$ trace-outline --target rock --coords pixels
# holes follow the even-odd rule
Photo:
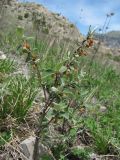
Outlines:
[[[0,154],[0,160],[6,160],[6,154]]]
[[[106,112],[107,108],[104,106],[100,106],[100,107],[99,111],[102,112]]]
[[[91,101],[93,104],[97,104],[98,102],[97,98],[95,97],[94,96],[91,100]]]
[[[22,141],[20,145],[21,151],[24,155],[26,158],[22,157],[24,158],[23,159],[27,160],[25,159],[28,158],[26,159],[33,160],[34,145],[35,143],[35,137],[29,137],[29,138],[23,141],[23,143]],[[47,147],[46,148],[43,144],[39,143],[39,156],[40,158],[43,154],[47,153],[48,150]]]
[[[30,160],[34,159],[33,158],[33,154],[35,141],[35,137],[31,137],[25,140],[20,144],[21,150],[22,153]]]
[[[97,157],[98,155],[94,153],[91,153],[90,156],[90,160],[101,160]]]
[[[2,60],[6,59],[6,56],[3,51],[0,51],[0,60]]]

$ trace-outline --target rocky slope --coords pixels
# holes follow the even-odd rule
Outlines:
[[[100,41],[101,43],[101,45],[100,45],[98,54],[97,54],[100,60],[103,62],[105,61],[106,64],[109,64],[113,66],[113,68],[117,69],[119,72],[120,66],[120,31],[110,31],[112,32],[108,32],[105,34],[95,34],[94,36],[96,40],[96,41]]]
[[[105,34],[96,34],[95,38],[96,36],[97,40],[98,38],[103,39],[103,41],[107,46],[111,48],[115,48],[120,49],[120,31],[112,31],[110,32],[109,32]]]
[[[15,1],[17,0],[8,0],[7,3],[2,3],[0,4],[0,8],[2,8],[1,12],[0,23],[0,30],[3,31],[7,31],[7,32],[12,29],[19,25],[25,28],[26,33],[31,34],[36,34],[39,38],[45,36],[45,35],[52,36],[59,38],[61,40],[63,40],[78,41],[82,39],[82,36],[74,24],[70,23],[65,17],[59,14],[50,12],[50,11],[41,5],[40,4],[30,3],[22,3]]]

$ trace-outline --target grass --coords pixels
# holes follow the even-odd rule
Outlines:
[[[10,80],[5,83],[4,84],[1,89],[1,97],[0,114],[0,119],[4,119],[9,115],[10,115],[18,120],[20,120],[24,119],[27,112],[32,105],[32,103],[35,97],[36,93],[36,89],[34,83],[33,85],[29,79],[29,81],[24,78],[25,77],[19,76],[17,76],[10,79]]]
[[[0,73],[6,74],[4,73],[8,74],[11,73],[15,70],[15,66],[14,61],[8,60],[10,59],[6,59],[4,60],[0,60]]]
[[[36,62],[38,59],[37,66],[41,74],[41,83],[39,83],[40,79],[37,75],[37,71],[33,64],[30,63],[31,74],[30,79],[27,79],[22,75],[11,77],[9,74],[14,71],[15,67],[13,62],[9,60],[0,61],[0,73],[9,75],[8,77],[0,81],[0,120],[1,122],[8,118],[9,116],[17,120],[17,126],[21,125],[25,121],[31,108],[34,107],[33,102],[35,102],[37,91],[45,86],[51,98],[56,97],[51,106],[48,106],[45,117],[44,117],[42,126],[43,128],[41,138],[44,144],[49,145],[54,157],[61,160],[68,160],[66,154],[76,156],[84,159],[88,159],[91,152],[103,155],[110,155],[110,154],[120,157],[120,117],[119,119],[120,112],[120,101],[119,97],[120,93],[120,87],[119,83],[120,79],[120,75],[116,71],[109,67],[100,65],[100,62],[95,61],[91,64],[90,56],[76,58],[73,64],[71,64],[70,69],[66,68],[66,64],[71,61],[72,53],[69,56],[69,52],[64,52],[63,48],[47,46],[43,42],[29,38],[28,37],[32,52],[37,54]],[[12,131],[6,128],[3,132],[0,127],[0,136],[7,141],[10,141]],[[17,42],[4,41],[5,45],[8,42],[13,50],[22,41],[20,37],[23,33],[19,30],[20,35],[16,35]],[[71,148],[74,146],[79,145],[79,140],[85,147],[85,149],[76,149],[71,152]],[[103,112],[100,111],[100,106],[105,106],[107,111]],[[1,138],[0,141],[0,145],[4,146],[5,144]],[[22,49],[20,49],[16,55],[20,53],[22,57]],[[93,98],[95,98],[95,103],[91,102]],[[55,129],[51,132],[51,125]],[[86,151],[86,144],[88,149]],[[11,36],[6,39],[12,38]]]

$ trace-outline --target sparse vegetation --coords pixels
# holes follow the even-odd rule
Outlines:
[[[117,71],[113,70],[112,66],[101,65],[98,60],[88,56],[90,49],[94,44],[93,32],[89,30],[88,34],[79,45],[77,49],[73,51],[64,47],[60,44],[54,43],[52,36],[50,43],[41,41],[37,37],[40,29],[39,25],[43,26],[46,25],[46,18],[41,14],[42,19],[37,19],[38,14],[34,13],[33,16],[34,19],[33,24],[36,31],[36,37],[32,37],[26,36],[22,27],[15,28],[12,32],[1,35],[0,46],[0,50],[6,52],[7,59],[0,59],[0,151],[6,153],[10,156],[16,152],[18,153],[18,148],[13,144],[18,144],[24,139],[33,133],[36,138],[34,149],[34,153],[33,160],[39,160],[39,152],[38,154],[39,141],[47,147],[48,151],[41,159],[44,160],[70,160],[74,159],[91,160],[91,154],[94,153],[99,157],[111,157],[116,160],[120,160],[120,117],[119,119],[120,111],[120,76]],[[15,57],[22,57],[23,63],[23,67],[27,66],[29,71],[29,75],[27,78],[25,75],[18,72],[19,69],[16,62],[7,54],[12,54],[13,52]],[[50,33],[49,32],[48,28],[43,27],[46,34]],[[114,57],[114,61],[119,61],[119,57]],[[28,18],[29,14],[25,13],[24,18]],[[70,28],[74,28],[74,24],[70,24]],[[15,147],[10,150],[11,146]],[[108,52],[107,56],[111,56]],[[95,50],[96,55],[97,50]]]
[[[42,142],[50,147],[52,153],[51,160],[53,156],[57,159],[66,160],[73,157],[85,159],[89,159],[90,154],[93,152],[104,155],[115,154],[118,158],[120,154],[120,134],[119,121],[120,103],[119,99],[120,91],[119,81],[120,77],[112,68],[103,67],[97,62],[93,62],[90,67],[89,57],[84,57],[82,48],[73,53],[74,52],[61,53],[57,52],[57,47],[46,49],[41,42],[34,43],[34,39],[30,39],[30,42],[26,42],[29,44],[23,44],[26,49],[26,53],[24,49],[22,54],[29,54],[29,62],[31,73],[29,81],[22,75],[12,77],[9,75],[15,69],[14,64],[6,60],[0,62],[2,67],[0,72],[9,74],[6,79],[1,81],[0,118],[0,122],[9,117],[12,117],[15,121],[16,125],[22,124],[27,117],[31,108],[35,107],[33,103],[40,87],[44,94],[44,98],[40,101],[46,103],[40,107],[42,108],[39,117],[38,129],[34,128],[35,133],[42,138]],[[0,142],[2,149],[5,143],[14,139],[14,134],[11,135],[11,128],[3,131],[4,125],[2,122],[2,127],[0,131],[1,135]],[[87,55],[87,51],[91,45],[91,42],[88,37],[84,46],[84,51]],[[21,42],[20,38],[24,31],[17,29],[18,34],[16,34],[18,41],[15,43]],[[87,148],[78,149],[71,149],[75,146],[79,145],[80,142],[85,146],[87,143]],[[48,128],[52,125],[54,129],[52,136]],[[101,112],[100,109],[103,105],[107,108],[105,112]],[[36,56],[34,57],[32,53],[34,49],[32,47],[36,47]],[[41,49],[45,53],[42,55],[37,55]],[[93,97],[96,99],[94,103],[92,101]],[[46,98],[46,92],[50,96]],[[17,131],[12,131],[13,132],[17,135]],[[85,45],[87,49],[85,52]],[[59,57],[59,63],[57,60]],[[41,57],[39,61],[39,57]]]

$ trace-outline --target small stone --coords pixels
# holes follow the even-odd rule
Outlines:
[[[21,151],[24,155],[24,156],[30,160],[33,160],[34,146],[36,138],[34,137],[29,137],[29,138],[23,141],[23,143],[22,141],[20,145]],[[48,151],[47,146],[46,148],[43,144],[39,143],[39,157],[40,157],[45,154],[48,154]],[[24,157],[23,158],[24,160]]]
[[[0,156],[0,160],[6,160],[6,154],[1,154]]]
[[[6,56],[3,51],[0,51],[0,60],[2,60],[6,59]]]
[[[100,112],[106,112],[107,108],[104,106],[100,106]]]
[[[85,148],[85,146],[83,145],[79,145],[74,147],[72,147],[80,150],[84,150]]]
[[[95,97],[94,96],[91,100],[91,101],[93,104],[97,104],[98,102],[97,98]]]
[[[91,153],[90,156],[90,160],[101,160],[97,157],[98,155],[94,153]]]

